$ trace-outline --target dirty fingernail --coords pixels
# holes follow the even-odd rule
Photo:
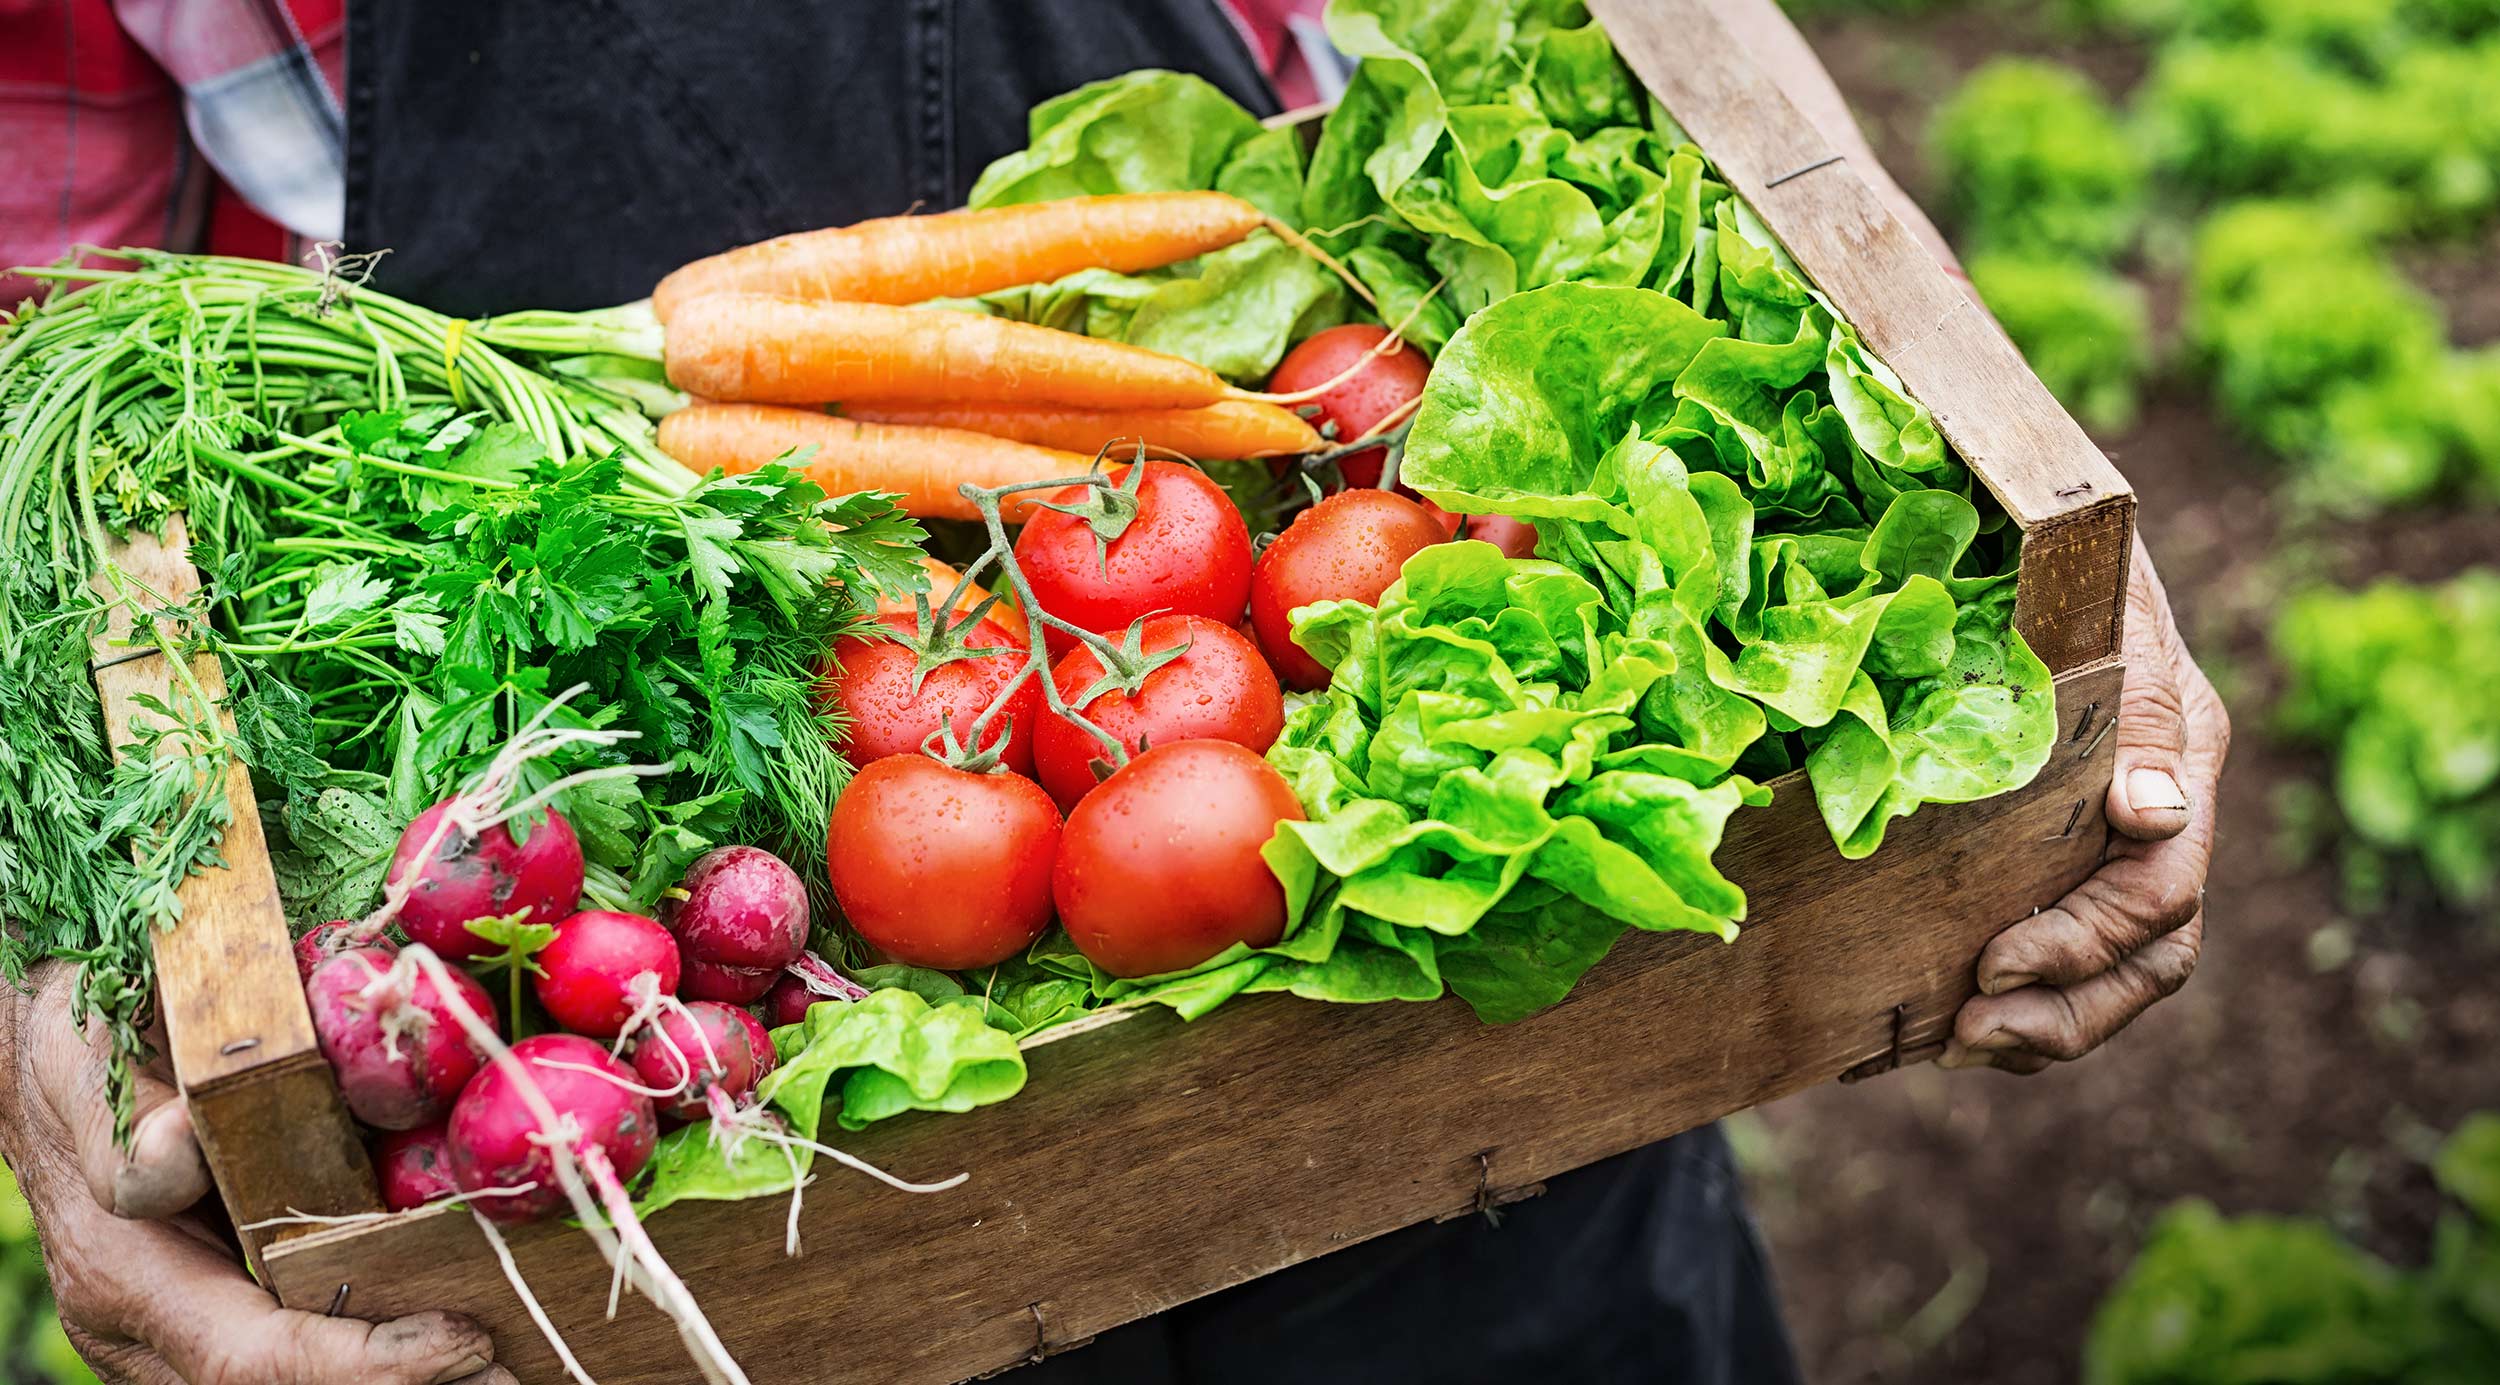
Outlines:
[[[480,1377],[480,1373],[486,1371],[491,1363],[485,1356],[472,1352],[439,1372],[432,1379],[432,1385],[453,1385],[474,1379],[491,1379],[491,1376]]]
[[[1967,1048],[1958,1041],[1948,1041],[1946,1049],[1936,1060],[1936,1064],[1939,1068],[1950,1069],[1959,1069],[1970,1065],[1971,1058]]]
[[[2139,768],[2130,772],[2127,781],[2128,798],[2134,809],[2140,812],[2184,810],[2188,805],[2184,794],[2174,777],[2164,770],[2153,768]]]
[[[1998,995],[2036,983],[2039,979],[2036,974],[2020,971],[1999,972],[1982,984],[1983,993],[1993,996]]]

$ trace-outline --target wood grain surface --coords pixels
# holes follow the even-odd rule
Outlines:
[[[840,1142],[911,1179],[971,1173],[954,1192],[915,1198],[820,1164],[804,1215],[807,1256],[782,1258],[782,1199],[668,1209],[650,1229],[756,1381],[949,1382],[975,1376],[1397,1227],[1474,1210],[1558,1174],[1811,1084],[1932,1057],[1972,983],[1973,958],[1998,929],[2058,896],[2100,861],[2112,751],[2099,733],[2116,704],[2122,670],[2107,663],[2059,683],[2060,719],[2069,732],[2034,785],[1998,800],[1921,811],[1870,861],[1840,861],[1801,781],[1783,781],[1773,807],[1737,816],[1722,856],[1757,908],[1737,942],[1633,933],[1558,1007],[1513,1026],[1485,1027],[1461,1004],[1324,1005],[1276,995],[1241,998],[1191,1026],[1152,1010],[1030,1047],[1031,1082],[1016,1099],[966,1115],[902,1117]],[[436,1211],[291,1241],[270,1251],[269,1273],[287,1303],[378,1317],[453,1306],[482,1317],[523,1381],[556,1381],[556,1364],[503,1283],[465,1212]],[[673,1385],[692,1379],[669,1324],[639,1300],[602,1322],[609,1274],[578,1233],[542,1225],[515,1237],[519,1265],[603,1385]]]
[[[179,889],[184,920],[154,938],[158,1004],[172,1065],[221,1195],[237,1226],[288,1213],[347,1214],[380,1209],[372,1169],[314,1037],[247,768],[236,759],[223,785],[234,813],[220,849],[227,865],[195,875]],[[139,698],[182,707],[165,655],[130,644],[133,610],[180,604],[199,587],[178,517],[162,539],[142,536],[117,546],[112,556],[130,583],[130,601],[114,604],[92,647],[108,738],[119,756],[156,717]],[[216,658],[200,654],[190,669],[210,698],[223,699],[226,684]],[[282,1229],[241,1237],[256,1263],[259,1249]]]

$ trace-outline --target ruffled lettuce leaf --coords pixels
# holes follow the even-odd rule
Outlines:
[[[967,205],[977,208],[1124,192],[1208,190],[1217,187],[1229,164],[1264,132],[1258,119],[1210,83],[1193,75],[1148,68],[1092,83],[1035,106],[1028,119],[1028,147],[1001,157],[985,168],[971,190]],[[1251,157],[1272,162],[1278,153],[1270,142],[1253,149]]]
[[[1328,10],[1331,39],[1358,64],[1314,151],[1302,203],[1302,221],[1339,251],[1380,302],[1384,320],[1401,322],[1415,283],[1435,284],[1460,318],[1514,292],[1560,281],[1669,286],[1692,266],[1703,207],[1699,160],[1648,126],[1640,92],[1582,6],[1573,3],[1469,4],[1438,0],[1342,0]],[[1415,324],[1415,338],[1433,349],[1448,335],[1439,319]]]
[[[1573,915],[1550,926],[1511,917],[1471,957],[1584,956],[1604,931],[1584,916],[1733,935],[1743,901],[1709,864],[1727,817],[1757,796],[1740,767],[1802,765],[1838,848],[1852,858],[1874,850],[1888,823],[1925,803],[1966,801],[2020,787],[2044,764],[2055,729],[2050,675],[2012,630],[2011,551],[1995,541],[1926,411],[1898,393],[1781,256],[1721,204],[1718,322],[1650,289],[1563,283],[1512,295],[1468,320],[1436,362],[1408,448],[1404,477],[1446,508],[1527,516],[1540,526],[1540,558],[1509,560],[1477,545],[1451,545],[1419,555],[1377,606],[1326,602],[1297,612],[1295,640],[1335,672],[1330,689],[1294,712],[1272,758],[1297,787],[1311,821],[1286,825],[1337,883],[1337,908],[1451,938],[1513,912],[1514,891],[1531,879]],[[1868,406],[1857,420],[1831,401],[1844,394]]]
[[[827,1115],[843,1130],[854,1130],[907,1111],[964,1111],[1006,1099],[1022,1088],[1027,1071],[1013,1034],[986,1023],[984,1004],[957,991],[935,1003],[923,996],[936,972],[913,978],[920,990],[889,985],[856,1002],[813,1005],[802,1022],[773,1033],[781,1064],[759,1085],[758,1096],[801,1139],[823,1140]],[[646,1214],[680,1200],[729,1200],[788,1191],[810,1162],[756,1138],[730,1147],[715,1139],[709,1122],[697,1122],[663,1136],[649,1165],[639,1206]]]

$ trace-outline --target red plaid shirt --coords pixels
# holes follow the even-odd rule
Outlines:
[[[0,0],[0,267],[53,262],[73,245],[150,245],[292,259],[303,240],[338,236],[343,214],[343,121],[337,96],[343,62],[343,0]],[[31,291],[32,282],[0,272],[0,305],[13,305]]]
[[[338,237],[344,218],[342,82],[345,0],[0,0],[0,307],[14,305],[35,287],[5,268],[53,262],[72,246],[146,245],[283,259],[298,259],[309,241]],[[1322,0],[1220,0],[1290,107],[1336,95],[1343,67],[1317,28]]]

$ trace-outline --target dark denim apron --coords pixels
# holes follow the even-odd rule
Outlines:
[[[352,0],[349,25],[347,239],[351,249],[390,248],[376,285],[449,313],[596,307],[643,297],[664,272],[691,258],[791,230],[959,203],[986,162],[1025,144],[1025,111],[1080,83],[1148,65],[1197,72],[1263,115],[1276,107],[1250,52],[1211,0],[701,0]],[[1782,1385],[1797,1378],[1766,1268],[1724,1140],[1709,1128],[1552,1181],[1546,1193],[1502,1211],[1394,1233],[1175,1310],[1013,1374],[1016,1381],[1220,1385],[1288,1382],[1645,1381]]]

